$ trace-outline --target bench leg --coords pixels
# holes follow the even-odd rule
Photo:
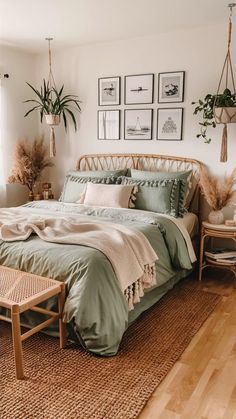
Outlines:
[[[14,351],[15,363],[16,375],[17,379],[24,379],[23,362],[22,342],[21,339],[20,317],[19,307],[15,304],[12,308],[11,312],[12,326],[13,349]]]
[[[66,323],[63,322],[62,318],[63,314],[63,310],[65,301],[65,284],[63,283],[61,283],[61,291],[59,295],[58,296],[58,310],[60,314],[59,321],[60,342],[60,348],[64,348],[66,345]]]

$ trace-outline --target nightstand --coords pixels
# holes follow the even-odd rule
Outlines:
[[[211,238],[231,239],[236,243],[236,227],[227,226],[223,224],[217,225],[211,224],[207,222],[203,222],[201,228],[200,250],[199,259],[199,281],[203,280],[202,279],[202,271],[207,267],[212,267],[230,270],[234,275],[236,280],[236,262],[233,264],[228,264],[214,260],[210,258],[205,257],[205,263],[203,263],[204,258],[205,244],[206,239]]]

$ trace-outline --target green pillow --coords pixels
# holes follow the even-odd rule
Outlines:
[[[85,188],[85,184],[88,182],[96,183],[111,184],[115,184],[116,180],[116,178],[111,176],[112,177],[87,177],[83,176],[81,177],[77,176],[78,172],[75,172],[77,174],[75,175],[72,174],[73,172],[69,172],[66,177],[62,192],[59,201],[69,203],[74,203],[78,201],[79,201],[81,193],[83,192]]]
[[[175,172],[158,172],[146,171],[131,169],[131,177],[135,179],[157,180],[174,179],[179,179],[185,182],[180,183],[177,195],[178,208],[179,216],[182,216],[186,212],[185,207],[186,199],[189,194],[191,186],[191,182],[190,182],[192,175],[192,170]]]
[[[172,216],[176,217],[180,216],[178,203],[179,199],[179,192],[180,184],[186,182],[180,179],[148,180],[144,179],[142,180],[131,178],[126,177],[122,177],[117,179],[117,183],[126,184],[136,184],[138,187],[138,191],[136,194],[135,208],[150,211],[172,215]]]
[[[119,169],[117,170],[94,170],[82,171],[78,171],[72,170],[67,173],[67,175],[71,175],[79,177],[83,177],[102,178],[109,177],[114,176],[112,177],[126,176],[127,172],[127,169]]]

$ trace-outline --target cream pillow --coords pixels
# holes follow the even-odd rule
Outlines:
[[[96,184],[89,182],[87,182],[85,191],[81,194],[81,198],[78,202],[86,205],[97,206],[109,207],[124,208],[135,207],[132,203],[132,199],[134,199],[133,192],[134,194],[134,185],[118,185],[100,184]]]

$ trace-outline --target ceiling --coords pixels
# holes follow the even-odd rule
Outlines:
[[[222,0],[101,0],[0,0],[0,43],[37,53],[46,50],[47,46],[44,40],[46,36],[54,37],[53,48],[58,49],[83,44],[104,42],[153,35],[158,33],[181,30],[191,27],[221,23],[227,24],[228,12],[227,5],[230,1]]]

